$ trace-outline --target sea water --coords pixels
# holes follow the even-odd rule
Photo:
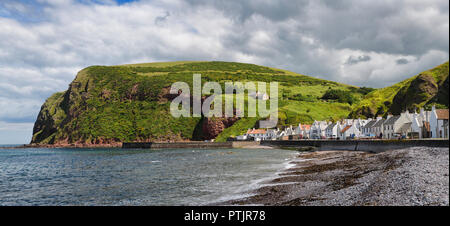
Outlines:
[[[67,148],[29,148],[27,149],[0,149],[0,205],[205,205],[248,196],[256,189],[283,170],[295,156],[295,152],[286,150],[270,149],[162,149],[158,150],[107,148],[87,148],[83,149]]]

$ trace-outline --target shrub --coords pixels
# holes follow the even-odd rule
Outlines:
[[[355,101],[356,103],[356,98],[353,96],[351,92],[342,90],[332,89],[330,89],[325,92],[325,93],[321,98],[321,99],[328,100],[335,100],[341,103],[349,103],[351,106]]]

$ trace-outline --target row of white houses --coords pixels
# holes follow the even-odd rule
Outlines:
[[[305,125],[299,124],[295,126],[290,126],[281,130],[279,128],[266,130],[262,129],[250,129],[243,135],[237,137],[238,140],[275,140],[310,139],[339,139],[343,140],[350,139],[366,139],[371,138],[388,139],[411,138],[419,139],[426,138],[449,138],[449,128],[448,124],[449,118],[449,109],[436,109],[434,105],[431,111],[425,111],[421,108],[419,113],[415,112],[411,113],[407,111],[395,116],[389,114],[386,118],[378,117],[374,119],[346,119],[336,122],[316,121],[311,125]]]

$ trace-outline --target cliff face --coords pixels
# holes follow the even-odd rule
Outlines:
[[[67,91],[55,94],[44,103],[36,121],[33,131],[33,137],[31,143],[44,144],[66,145],[70,144],[103,145],[117,144],[126,141],[184,141],[192,138],[192,130],[199,121],[199,118],[174,119],[167,117],[169,113],[168,102],[158,103],[158,98],[163,91],[163,87],[166,83],[159,78],[150,81],[143,76],[138,75],[128,68],[100,67],[96,66],[84,69],[78,73],[75,79],[69,86]]]
[[[399,90],[393,99],[389,111],[390,112],[397,115],[403,111],[407,109],[413,110],[414,108],[418,108],[423,103],[427,102],[436,96],[440,88],[433,77],[427,74],[421,74],[411,81],[410,86],[405,86]]]
[[[48,99],[42,106],[34,126],[33,130],[33,134],[32,143],[43,142],[50,143],[54,142],[54,136],[51,136],[57,132],[57,125],[58,118],[61,118],[62,114],[65,114],[63,110],[61,109],[60,105],[63,99],[64,93],[56,93]]]
[[[378,115],[385,115],[389,113],[395,114],[399,114],[403,111],[408,110],[412,111],[421,107],[428,107],[433,104],[437,104],[443,107],[449,107],[448,94],[448,77],[449,71],[448,62],[432,69],[421,73],[418,75],[389,87],[379,89],[368,94],[366,96],[359,104],[355,106],[350,114],[350,117],[358,117],[362,116],[367,117],[374,117]]]

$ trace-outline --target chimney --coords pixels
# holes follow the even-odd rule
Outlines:
[[[388,120],[390,118],[394,116],[392,114],[388,114],[387,117]]]
[[[432,107],[432,112],[435,112],[436,110],[436,108],[434,104]]]

